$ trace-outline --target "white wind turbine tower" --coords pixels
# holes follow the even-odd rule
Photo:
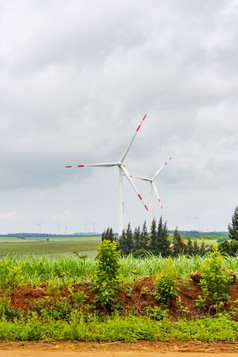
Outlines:
[[[145,114],[140,124],[137,128],[136,131],[129,142],[124,151],[119,161],[110,163],[89,164],[83,165],[72,166],[70,165],[66,166],[66,168],[79,167],[77,168],[88,167],[110,167],[117,166],[119,169],[119,227],[118,236],[121,237],[124,226],[124,213],[123,192],[123,174],[124,174],[130,183],[137,194],[142,203],[148,212],[148,210],[147,206],[144,203],[141,196],[138,191],[131,179],[128,171],[126,168],[124,161],[131,146],[142,124],[146,117],[146,115]]]
[[[156,195],[159,203],[161,207],[161,209],[163,208],[157,189],[153,181],[155,180],[155,179],[161,171],[168,163],[172,158],[171,156],[168,161],[164,163],[158,171],[154,174],[152,178],[147,178],[143,177],[133,176],[134,178],[150,182],[150,213],[151,225],[154,217],[153,209],[154,193],[154,191]]]

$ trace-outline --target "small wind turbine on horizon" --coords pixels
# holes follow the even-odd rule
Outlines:
[[[157,199],[160,205],[161,209],[163,209],[163,207],[161,203],[161,199],[160,198],[156,187],[154,183],[155,178],[156,178],[161,171],[168,163],[172,158],[172,156],[171,156],[168,161],[163,164],[160,168],[160,169],[156,171],[154,175],[150,178],[135,176],[131,176],[133,177],[141,180],[150,182],[150,215],[151,225],[154,218],[153,207],[154,196],[154,192],[155,192]]]
[[[82,165],[82,164],[75,166],[69,165],[65,167],[67,168],[71,168],[75,167],[79,168],[88,167],[110,167],[117,166],[119,169],[119,227],[118,236],[120,237],[124,228],[124,212],[123,191],[123,174],[125,175],[129,182],[132,186],[140,200],[148,212],[148,210],[147,206],[144,203],[141,196],[138,191],[130,177],[130,175],[128,171],[124,162],[124,161],[133,142],[142,124],[146,117],[146,113],[141,122],[137,128],[136,131],[129,142],[124,151],[119,161],[117,162],[108,163],[90,164]]]
[[[45,222],[43,221],[40,223],[36,223],[35,221],[34,225],[35,223],[38,227],[39,225],[39,232],[41,235],[42,231],[42,224]]]

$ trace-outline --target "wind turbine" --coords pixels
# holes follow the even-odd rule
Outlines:
[[[36,225],[39,226],[39,232],[41,235],[42,231],[42,225],[44,222],[43,220],[41,223],[37,223],[35,222]]]
[[[155,179],[161,171],[168,163],[172,158],[172,157],[168,158],[170,159],[162,165],[159,170],[156,171],[152,178],[147,178],[143,177],[133,176],[134,178],[150,182],[150,211],[151,225],[154,217],[153,209],[154,193],[154,191],[156,195],[159,203],[161,207],[162,210],[163,208],[159,195],[156,187],[153,181],[155,180]]]
[[[142,124],[146,117],[146,113],[142,120],[137,128],[135,132],[125,149],[119,161],[115,162],[108,163],[90,164],[82,165],[82,164],[75,166],[69,165],[65,167],[67,168],[78,167],[78,168],[87,167],[110,167],[117,166],[119,169],[119,227],[118,236],[121,237],[124,226],[124,213],[123,192],[123,174],[124,174],[132,186],[140,200],[148,212],[148,210],[147,206],[144,203],[141,196],[138,191],[130,177],[130,175],[128,171],[124,162],[124,161],[133,142]]]

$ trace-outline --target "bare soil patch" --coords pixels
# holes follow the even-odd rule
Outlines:
[[[80,308],[84,311],[85,307],[92,304],[95,294],[91,289],[91,283],[86,281],[79,284],[75,284],[70,287],[64,287],[56,291],[49,291],[48,285],[43,285],[36,287],[27,286],[14,288],[10,292],[11,305],[15,309],[23,310],[26,314],[33,306],[35,310],[38,302],[42,303],[39,306],[52,304],[59,299],[65,298],[67,301],[71,301],[72,292],[74,293],[81,291],[85,299]],[[132,312],[138,315],[144,314],[148,307],[162,306],[153,293],[154,291],[154,284],[155,276],[150,277],[141,277],[135,280],[134,284],[125,284],[118,294],[119,308],[126,312]],[[200,286],[192,280],[186,280],[178,279],[177,298],[169,301],[167,310],[170,317],[176,318],[183,316],[187,318],[193,318],[202,314],[196,305],[196,300],[202,293]],[[233,281],[229,293],[231,297],[230,302],[223,308],[228,311],[232,307],[237,307],[235,302],[238,298],[238,285],[237,281]],[[215,314],[218,312],[208,308],[205,313]]]

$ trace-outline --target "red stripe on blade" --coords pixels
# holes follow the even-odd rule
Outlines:
[[[84,165],[79,165],[76,167],[84,167]]]
[[[165,162],[164,165],[167,165],[167,162]]]
[[[66,166],[66,168],[72,168],[72,166]]]
[[[140,194],[138,194],[138,196],[140,199],[141,201],[142,199],[142,198]]]
[[[140,125],[139,125],[136,131],[138,132],[140,128]]]
[[[147,114],[145,114],[143,118],[143,120],[146,118]]]
[[[148,212],[148,209],[146,205],[145,206],[145,207]]]

